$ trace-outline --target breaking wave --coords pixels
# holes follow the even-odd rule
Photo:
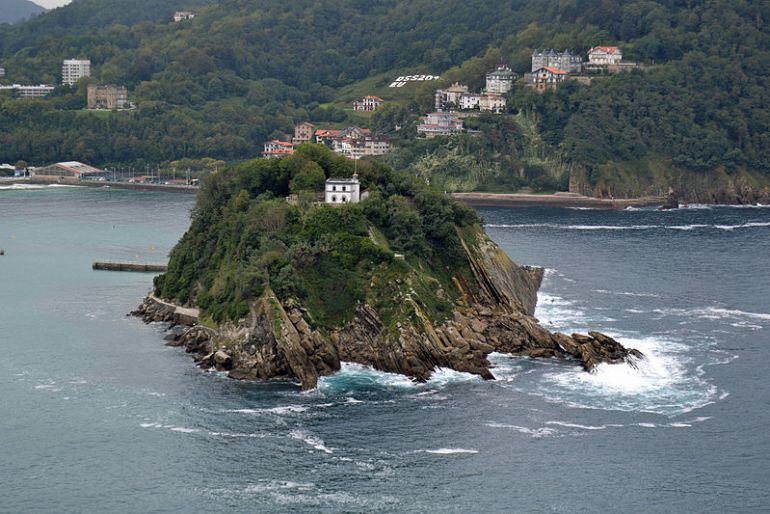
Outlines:
[[[436,369],[427,383],[418,383],[403,375],[380,371],[361,364],[342,362],[340,371],[331,376],[321,377],[318,384],[318,390],[323,393],[341,393],[352,390],[408,390],[424,387],[436,387],[440,388],[452,383],[473,382],[481,381],[480,377],[472,374],[460,372],[450,369],[442,368]]]
[[[526,229],[538,228],[560,230],[593,231],[623,231],[666,230],[689,231],[700,229],[731,231],[741,229],[770,227],[770,222],[747,222],[747,223],[732,225],[708,224],[666,225],[567,225],[548,223],[518,224],[487,224],[486,228]]]
[[[425,450],[425,453],[435,454],[442,455],[470,454],[474,454],[478,453],[478,450],[459,448],[439,448],[441,449],[429,450]]]
[[[581,408],[648,412],[666,415],[682,414],[705,406],[715,401],[720,391],[703,377],[702,367],[694,367],[690,347],[685,344],[661,340],[651,337],[637,339],[619,336],[626,346],[640,350],[646,357],[629,363],[615,364],[600,364],[590,373],[586,373],[581,366],[572,366],[567,370],[561,365],[558,370],[548,372],[543,375],[542,388],[537,394],[552,402]]]

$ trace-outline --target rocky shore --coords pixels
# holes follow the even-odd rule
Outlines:
[[[150,294],[132,314],[148,322],[165,321],[170,324],[167,344],[185,348],[201,367],[226,371],[235,379],[283,379],[298,380],[304,390],[315,388],[319,377],[329,375],[339,370],[341,361],[361,363],[383,371],[403,374],[417,381],[427,381],[435,369],[442,367],[475,374],[487,379],[494,379],[494,369],[487,358],[493,352],[537,358],[560,358],[577,360],[589,372],[602,363],[633,363],[644,355],[599,332],[571,335],[549,332],[533,317],[543,269],[515,265],[491,240],[486,239],[472,248],[465,248],[477,284],[473,288],[456,281],[463,298],[456,303],[451,317],[437,324],[428,318],[413,292],[405,292],[391,299],[407,305],[414,311],[413,322],[387,327],[374,307],[364,303],[358,305],[352,321],[334,330],[323,332],[315,328],[310,312],[293,299],[281,302],[268,287],[263,296],[251,303],[249,316],[235,322],[228,322],[214,329],[202,326],[179,315],[190,308],[177,307]]]

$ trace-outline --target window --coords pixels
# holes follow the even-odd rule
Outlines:
[[[336,191],[336,186],[332,186],[332,191]]]
[[[333,195],[332,198],[332,203],[335,203],[337,199],[336,195]]]
[[[343,192],[346,191],[346,186],[342,186],[342,190]]]
[[[347,199],[344,195],[341,199],[341,200],[344,204],[347,200]]]

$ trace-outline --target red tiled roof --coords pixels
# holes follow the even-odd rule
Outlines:
[[[268,144],[273,144],[281,146],[288,148],[293,148],[293,144],[289,142],[286,142],[278,140],[273,140],[267,143]]]
[[[589,50],[589,54],[594,52],[595,51],[601,51],[610,54],[616,54],[620,52],[619,48],[616,46],[595,46]]]
[[[567,75],[568,73],[569,72],[553,67],[544,67],[540,69],[542,69],[546,70],[551,73],[553,74],[560,75]]]

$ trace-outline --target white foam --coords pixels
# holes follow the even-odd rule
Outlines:
[[[254,408],[228,409],[221,412],[229,413],[256,414],[273,414],[282,415],[300,413],[307,411],[308,407],[297,405],[291,405],[287,406],[283,406],[270,408]]]
[[[245,493],[259,493],[280,490],[284,490],[295,489],[308,491],[315,488],[315,484],[311,483],[302,483],[290,481],[267,481],[262,483],[249,485],[244,490]]]
[[[547,421],[546,424],[549,425],[555,425],[564,427],[569,428],[575,428],[585,430],[603,430],[612,427],[622,427],[625,425],[619,424],[604,424],[597,426],[585,425],[574,423],[565,422],[557,421]]]
[[[665,315],[674,316],[697,317],[703,319],[737,319],[746,318],[754,320],[770,321],[770,314],[766,313],[761,313],[749,312],[736,309],[732,309],[712,307],[697,307],[699,308],[687,309],[676,308],[654,309],[652,312]]]
[[[530,428],[517,425],[499,423],[495,422],[485,423],[486,426],[493,428],[511,429],[517,432],[528,435],[535,438],[540,438],[553,435],[557,433],[555,429],[547,427],[539,428]]]
[[[552,402],[582,408],[629,411],[638,411],[669,415],[688,412],[712,403],[718,392],[715,386],[703,379],[702,375],[688,369],[690,347],[683,344],[660,340],[651,337],[638,339],[614,335],[628,348],[636,348],[644,354],[645,358],[617,364],[599,364],[590,374],[577,365],[569,367],[561,366],[543,375],[544,382],[536,393]]]
[[[210,436],[218,437],[233,438],[262,438],[266,436],[264,434],[250,433],[239,433],[217,432],[209,432]]]
[[[190,428],[184,427],[171,427],[170,430],[175,432],[188,433],[196,433],[200,431],[199,429]]]
[[[624,296],[634,297],[649,298],[660,298],[660,295],[649,293],[626,292],[624,291],[613,291],[601,289],[597,289],[594,291],[603,294],[615,295]]]
[[[666,230],[689,231],[696,229],[716,229],[724,231],[732,231],[738,229],[770,227],[770,222],[748,222],[743,224],[731,225],[715,225],[699,224],[677,225],[565,225],[549,223],[519,224],[486,224],[487,228],[527,229],[532,228],[539,228],[561,230],[592,231],[626,231],[655,230]]]
[[[427,453],[442,455],[468,454],[474,454],[478,453],[478,450],[459,448],[439,448],[441,449],[429,450],[425,450],[426,454]]]
[[[473,374],[461,372],[446,368],[436,368],[427,383],[419,383],[415,382],[405,375],[380,371],[361,364],[342,362],[340,371],[333,375],[319,378],[318,390],[323,392],[346,391],[351,389],[380,388],[403,390],[428,387],[443,387],[452,383],[457,383],[481,381],[481,378]]]
[[[300,440],[318,450],[328,454],[332,454],[333,452],[330,448],[326,447],[323,440],[315,436],[308,434],[301,430],[294,430],[289,434],[292,439]]]

